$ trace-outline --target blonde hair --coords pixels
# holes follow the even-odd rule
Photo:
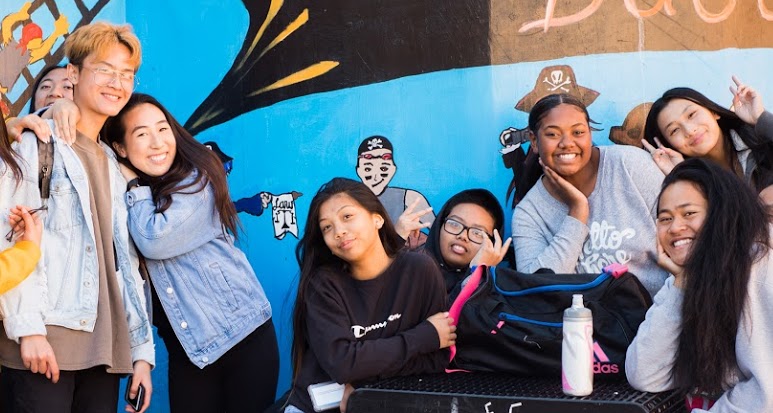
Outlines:
[[[79,28],[68,36],[64,44],[64,52],[70,63],[80,68],[84,61],[89,55],[94,54],[99,57],[106,53],[107,49],[112,46],[118,44],[124,45],[129,51],[131,56],[129,61],[135,66],[135,72],[138,70],[141,63],[141,46],[139,40],[132,30],[131,25],[127,24],[120,25],[112,24],[105,22],[97,22],[83,26]]]

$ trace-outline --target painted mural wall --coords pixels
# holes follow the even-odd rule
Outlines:
[[[773,102],[773,85],[768,72],[773,59],[773,0],[286,0],[35,0],[3,0],[0,4],[0,89],[4,116],[25,112],[35,77],[42,67],[62,60],[62,39],[80,25],[98,19],[132,23],[144,45],[144,63],[140,70],[138,91],[154,94],[200,140],[219,153],[229,171],[230,188],[246,232],[240,246],[246,251],[271,301],[282,354],[280,393],[288,389],[290,378],[290,320],[297,270],[293,251],[304,227],[310,200],[320,185],[336,175],[360,179],[382,199],[393,218],[412,203],[439,208],[449,196],[465,188],[484,187],[497,194],[504,205],[514,168],[522,157],[528,111],[540,97],[560,91],[581,97],[601,130],[593,133],[596,144],[638,144],[648,104],[670,87],[689,86],[730,107],[732,98],[728,89],[733,73]],[[159,366],[155,371],[153,412],[167,412],[164,348],[159,342]]]

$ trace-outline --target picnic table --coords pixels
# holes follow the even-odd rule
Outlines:
[[[626,381],[607,381],[594,383],[594,390],[591,395],[584,397],[567,396],[562,392],[560,379],[531,378],[517,377],[498,373],[459,372],[455,373],[397,377],[367,384],[355,390],[348,402],[347,413],[391,413],[395,412],[450,413],[568,413],[578,412],[615,413],[686,413],[684,394],[677,392],[651,393],[637,391],[630,387]]]

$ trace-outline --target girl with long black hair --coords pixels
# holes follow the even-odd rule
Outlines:
[[[293,386],[285,413],[314,412],[308,386],[322,383],[335,382],[347,386],[340,408],[344,412],[348,393],[353,389],[352,385],[361,380],[442,371],[448,362],[448,352],[439,350],[454,344],[456,335],[452,320],[446,312],[446,297],[444,284],[436,264],[427,255],[403,250],[404,241],[396,232],[384,206],[368,187],[359,182],[343,178],[336,178],[322,186],[312,200],[303,236],[295,250],[300,269],[300,278],[293,316]]]
[[[169,352],[169,392],[172,412],[259,412],[272,404],[275,396],[279,365],[277,344],[270,304],[245,254],[233,244],[239,225],[235,208],[230,199],[224,168],[216,154],[193,138],[157,100],[147,95],[134,93],[121,111],[106,124],[103,135],[115,150],[122,164],[122,171],[129,182],[125,197],[129,212],[128,227],[133,240],[146,259],[152,287],[154,323]]]
[[[770,350],[773,339],[773,261],[766,210],[754,193],[733,174],[710,161],[692,158],[678,164],[665,179],[659,198],[657,219],[658,263],[672,274],[654,298],[654,302],[627,353],[626,374],[631,385],[640,390],[654,392],[676,389],[688,392],[688,406],[696,411],[727,412],[773,412],[773,356]]]
[[[646,119],[643,144],[651,153],[654,160],[664,173],[668,173],[673,167],[684,159],[695,157],[709,159],[742,178],[759,193],[767,187],[773,175],[773,114],[765,110],[760,94],[752,88],[744,84],[738,78],[732,77],[736,86],[732,87],[734,111],[726,109],[695,90],[684,87],[670,89],[654,102]]]

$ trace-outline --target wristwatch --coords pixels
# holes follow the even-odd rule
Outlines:
[[[139,177],[135,177],[127,183],[127,186],[126,191],[128,192],[132,189],[140,186],[140,182]]]

